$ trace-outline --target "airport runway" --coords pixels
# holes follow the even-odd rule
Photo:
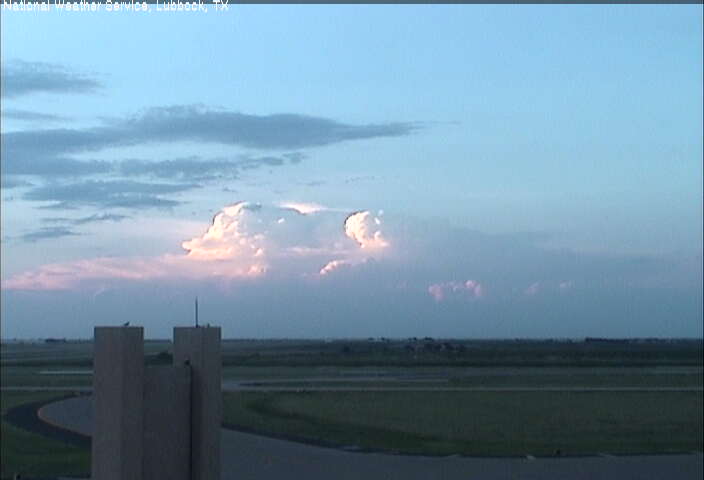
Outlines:
[[[533,480],[611,480],[660,480],[700,480],[704,472],[704,458],[701,453],[682,455],[611,456],[547,458],[520,457],[514,458],[484,458],[455,456],[445,457],[430,457],[356,452],[338,448],[326,448],[223,429],[222,434],[222,480],[275,479],[295,479],[318,480],[336,479],[395,480],[460,480],[506,480],[510,479]],[[51,403],[40,409],[40,415],[46,422],[89,436],[92,430],[92,409],[90,397],[83,396]]]

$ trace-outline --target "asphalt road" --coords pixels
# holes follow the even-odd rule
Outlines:
[[[221,442],[222,480],[275,479],[319,479],[412,480],[416,479],[431,480],[506,480],[510,479],[541,480],[594,480],[598,479],[639,480],[700,480],[704,473],[704,458],[701,453],[682,455],[616,456],[570,457],[558,458],[533,458],[529,456],[516,458],[436,457],[410,456],[373,453],[363,453],[309,445],[223,429]],[[90,436],[92,429],[92,408],[90,398],[83,396],[60,401],[44,406],[40,411],[40,416],[51,423]]]

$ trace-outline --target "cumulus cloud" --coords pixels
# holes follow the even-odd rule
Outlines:
[[[248,233],[245,229],[243,223],[243,213],[248,209],[256,209],[256,207],[246,202],[241,202],[225,208],[214,216],[212,223],[203,235],[182,243],[182,247],[186,250],[189,258],[201,260],[223,260],[235,258],[251,260],[264,258],[264,247],[263,242],[266,236],[262,233]],[[264,270],[265,266],[254,261],[253,266],[254,270]]]
[[[477,299],[484,296],[484,288],[480,283],[474,280],[468,280],[463,283],[454,281],[433,284],[428,287],[428,293],[433,297],[436,302],[441,302],[449,298],[456,298]]]
[[[181,242],[184,254],[178,255],[171,254],[154,257],[100,258],[49,265],[11,277],[2,286],[8,289],[69,289],[98,280],[142,280],[163,279],[167,281],[188,280],[230,280],[262,277],[270,273],[279,275],[296,277],[319,273],[323,275],[344,265],[350,266],[365,262],[368,254],[360,246],[347,240],[340,227],[346,221],[339,212],[327,211],[317,215],[302,215],[291,209],[246,202],[239,202],[225,207],[215,215],[203,234]],[[105,215],[85,217],[65,221],[77,224],[120,219]]]
[[[345,234],[350,238],[359,244],[362,249],[375,249],[387,247],[389,244],[383,236],[379,227],[381,223],[381,219],[372,215],[371,212],[365,210],[356,212],[348,216],[344,224]]]
[[[51,93],[68,94],[93,93],[102,88],[102,84],[96,78],[73,71],[66,67],[55,63],[33,62],[18,60],[12,60],[2,64],[2,97],[13,98],[35,93]]]

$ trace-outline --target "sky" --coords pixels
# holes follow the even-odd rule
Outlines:
[[[170,337],[171,327],[192,323],[194,298],[198,295],[201,321],[222,326],[224,337],[461,337],[465,338],[702,337],[703,17],[702,5],[354,5],[231,5],[226,12],[211,7],[205,12],[24,12],[1,12],[2,105],[2,272],[2,338],[91,337],[94,325],[142,324],[148,337]]]

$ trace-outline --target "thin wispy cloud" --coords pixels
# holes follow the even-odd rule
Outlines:
[[[103,209],[114,208],[166,208],[180,205],[179,201],[165,198],[161,195],[178,193],[197,188],[199,184],[187,183],[174,184],[170,183],[154,183],[123,180],[108,181],[96,180],[91,180],[73,183],[53,183],[37,187],[30,190],[23,195],[24,200],[47,202],[54,202],[47,207],[54,208],[75,208],[83,206],[99,207]]]
[[[48,239],[55,239],[63,237],[74,236],[80,235],[80,233],[74,231],[69,228],[61,226],[55,227],[44,227],[34,231],[26,233],[17,237],[20,240],[27,242],[35,242]]]
[[[11,161],[9,158],[3,162],[3,175],[20,175],[52,178],[53,177],[71,177],[92,176],[98,174],[106,174],[114,171],[114,165],[107,161],[89,160],[79,160],[63,157],[51,158],[39,156],[30,161]]]
[[[242,155],[232,159],[205,159],[195,156],[186,157],[170,160],[154,161],[134,159],[115,162],[112,171],[116,174],[127,177],[140,176],[163,179],[167,179],[200,181],[229,180],[238,178],[242,170],[250,170],[268,166],[280,166],[291,163],[296,163],[300,161],[299,156],[291,157],[289,153],[281,156],[269,156],[255,157]]]
[[[315,203],[293,202],[283,202],[278,205],[282,208],[291,210],[302,215],[306,215],[322,211],[330,210],[328,208],[322,205]]]
[[[46,218],[42,221],[49,223],[60,223],[77,226],[94,223],[107,222],[118,222],[132,217],[126,215],[102,213],[76,218],[58,217]]]
[[[67,117],[63,116],[44,113],[19,109],[2,109],[2,119],[16,120],[26,122],[46,123],[63,122],[70,120]]]

